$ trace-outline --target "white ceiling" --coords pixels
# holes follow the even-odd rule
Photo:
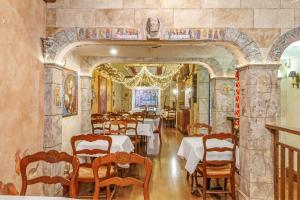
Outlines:
[[[132,58],[136,57],[140,57],[170,58],[174,57],[189,58],[212,58],[219,59],[223,61],[233,61],[233,56],[231,52],[222,46],[202,45],[179,45],[181,46],[175,45],[149,45],[145,46],[139,45],[134,46],[134,45],[127,46],[123,45],[117,45],[119,46],[113,45],[86,45],[84,46],[80,46],[75,48],[73,52],[80,56],[101,56],[105,57],[112,56],[110,52],[111,49],[115,49],[119,52],[115,56]]]
[[[145,59],[150,58],[154,60],[165,60],[163,59],[172,60],[174,57],[174,60],[189,60],[200,59],[207,61],[207,59],[211,60],[211,59],[215,60],[214,66],[210,66],[215,69],[214,70],[216,74],[221,75],[227,75],[234,71],[235,65],[236,67],[236,62],[232,53],[232,52],[220,44],[214,43],[202,43],[186,43],[182,44],[166,43],[155,44],[157,43],[149,44],[145,43],[131,44],[123,44],[115,43],[114,45],[110,43],[96,44],[91,44],[79,46],[73,49],[72,54],[82,57],[98,57],[105,60],[109,61],[111,59],[113,63],[114,57],[119,61],[114,63],[122,63],[122,59],[124,59],[124,63],[129,60],[140,60],[141,57]],[[115,55],[111,54],[111,49],[117,49],[117,54]],[[155,73],[156,69],[152,69],[148,69],[152,71],[151,72]],[[139,70],[138,68],[134,69],[138,72]],[[210,65],[213,63],[205,63]],[[120,69],[124,72],[124,69]]]

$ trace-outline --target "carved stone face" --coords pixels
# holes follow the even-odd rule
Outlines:
[[[149,31],[152,32],[158,32],[160,27],[160,23],[158,18],[150,18],[149,21]]]

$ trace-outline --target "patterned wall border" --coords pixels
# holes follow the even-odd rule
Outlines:
[[[300,26],[289,31],[282,35],[275,41],[270,50],[268,55],[267,60],[269,62],[279,62],[282,54],[289,45],[295,42],[300,40]]]
[[[130,28],[68,28],[59,32],[53,37],[42,38],[42,47],[44,59],[46,63],[54,63],[57,57],[62,51],[66,47],[71,44],[77,42],[103,41],[106,40],[129,40],[133,41],[140,40],[145,40],[140,33],[140,29]],[[190,28],[185,29],[167,29],[163,32],[162,37],[163,40],[181,41],[184,40],[228,42],[234,44],[244,55],[246,60],[253,63],[262,61],[262,56],[259,47],[254,40],[253,40],[246,34],[235,28],[222,28],[216,29],[206,28],[202,29]]]

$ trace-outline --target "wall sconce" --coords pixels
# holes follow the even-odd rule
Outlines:
[[[288,76],[289,77],[293,78],[292,79],[292,84],[293,88],[296,86],[299,90],[300,81],[300,77],[299,73],[298,73],[295,71],[291,71]]]

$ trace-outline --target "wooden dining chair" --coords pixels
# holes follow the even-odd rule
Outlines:
[[[0,181],[0,195],[5,195],[18,196],[19,194],[19,193],[16,188],[16,187],[13,183],[9,183],[5,184],[4,183]]]
[[[210,134],[211,134],[212,128],[210,125],[203,123],[193,123],[195,124],[190,124],[187,126],[188,134],[189,136],[196,137],[201,137],[205,135],[207,135],[206,134],[200,133],[203,129],[207,131],[207,134]],[[188,171],[186,177],[188,181],[190,178],[191,180],[191,187],[194,188],[194,180],[195,182],[197,187],[197,178],[196,173],[190,175]]]
[[[122,115],[118,113],[111,112],[107,112],[107,115],[110,121],[117,120],[121,119],[119,118],[122,117]]]
[[[95,114],[91,114],[91,120],[101,118],[103,118],[103,114],[97,113],[93,113]]]
[[[237,199],[236,198],[235,193],[235,175],[236,153],[236,136],[232,134],[228,133],[220,133],[216,134],[206,135],[202,137],[204,152],[202,164],[197,166],[197,172],[203,179],[203,199],[206,199],[207,194],[214,193],[218,193],[218,194],[222,193],[227,194],[227,193],[231,194],[233,200]],[[210,179],[221,179],[221,177],[225,179],[224,183],[224,187],[222,191],[207,190],[207,180]],[[212,139],[225,140],[231,140],[233,145],[232,147],[208,147],[206,142]],[[231,155],[231,159],[227,160],[219,160],[207,159],[208,154],[213,153],[211,152],[225,153],[229,151]],[[226,187],[227,179],[230,179],[230,183],[231,187],[230,191],[226,191]]]
[[[97,157],[106,155],[110,153],[112,142],[112,138],[108,136],[104,135],[99,135],[89,134],[85,135],[81,135],[73,136],[71,139],[71,143],[73,154],[73,155],[77,157],[81,155],[88,156],[93,156]],[[82,163],[80,163],[79,167],[77,180],[76,185],[77,188],[79,184],[81,182],[90,183],[94,183],[94,179],[95,180],[92,168],[92,163],[86,162]],[[107,143],[107,148],[105,149],[85,149],[77,150],[76,145],[82,141],[92,142],[97,141],[102,141]],[[99,180],[103,180],[108,175],[112,176],[116,175],[116,168],[113,166],[108,165],[106,166],[103,165],[98,171],[98,176]]]
[[[160,147],[162,144],[162,140],[161,135],[162,129],[161,131],[162,123],[162,118],[160,115],[159,120],[158,128],[156,130],[155,129],[153,133],[154,133],[159,135],[160,143]]]
[[[109,130],[110,129],[106,126],[107,124],[106,125],[107,120],[102,117],[98,117],[100,118],[94,119],[91,120],[92,128],[92,133],[95,134],[103,134]]]
[[[172,127],[176,126],[175,125],[176,119],[176,110],[174,109],[170,109],[166,111],[167,113],[165,117],[166,124]]]
[[[139,137],[137,128],[138,126],[138,120],[136,118],[132,117],[127,117],[127,118],[123,120],[127,123],[127,127],[126,134],[127,135],[129,136],[132,142],[135,147],[135,151],[137,154],[138,150],[138,147],[141,143],[141,137]]]
[[[206,135],[200,132],[203,130],[207,131],[207,134],[211,134],[212,128],[210,125],[203,123],[195,123],[193,124],[189,124],[187,128],[188,132],[188,135],[191,136],[201,136],[199,137]]]
[[[96,158],[93,162],[93,168],[94,174],[97,174],[100,167],[104,165],[108,165],[113,163],[122,165],[129,164],[136,164],[144,166],[145,171],[145,175],[142,181],[133,177],[127,177],[123,178],[119,177],[109,177],[102,181],[95,175],[95,186],[93,199],[95,200],[98,199],[100,187],[109,187],[110,185],[123,186],[121,187],[132,185],[138,186],[143,188],[144,192],[143,192],[145,200],[150,200],[149,191],[149,184],[152,173],[152,162],[149,158],[143,157],[137,154],[133,153],[130,154],[125,152],[118,152],[116,153],[107,155],[107,156]],[[111,199],[110,191],[106,189],[107,193],[107,199]]]
[[[141,112],[136,112],[131,115],[136,118],[138,121],[138,122],[143,123],[144,123],[145,116],[145,114],[146,116],[145,111]]]
[[[65,186],[69,187],[69,196],[73,198],[76,198],[77,191],[76,186],[77,175],[79,167],[79,160],[74,156],[72,156],[64,152],[59,152],[55,150],[51,150],[47,152],[39,152],[31,155],[25,156],[25,157],[21,159],[20,166],[22,181],[22,186],[20,194],[21,196],[25,196],[27,189],[27,185],[32,185],[37,183],[50,184],[54,184],[61,183],[65,188]],[[52,164],[62,162],[66,162],[71,164],[73,169],[73,171],[69,179],[65,177],[61,176],[53,176],[55,177],[47,176],[43,176],[37,177],[30,179],[28,179],[27,174],[27,169],[28,165],[34,162],[38,162],[40,161],[44,161],[44,162]]]
[[[126,135],[127,127],[127,122],[123,120],[113,120],[109,122],[109,129],[108,134],[115,135]]]

